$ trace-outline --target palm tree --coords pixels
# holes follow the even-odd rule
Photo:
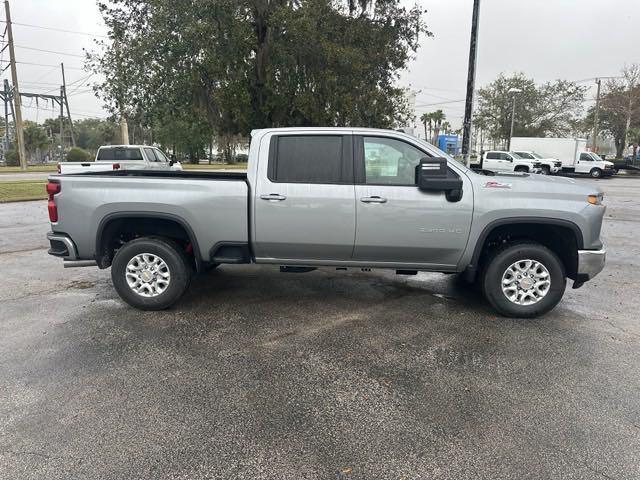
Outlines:
[[[451,124],[447,121],[443,121],[441,127],[442,131],[446,134],[449,134],[451,130]]]
[[[431,114],[434,125],[434,133],[433,137],[431,141],[432,144],[437,145],[438,141],[439,132],[443,121],[445,120],[446,116],[440,108]]]
[[[424,125],[425,140],[429,141],[428,140],[427,131],[427,124],[429,128],[429,133],[431,132],[432,122],[431,113],[423,113],[420,118],[421,123]]]

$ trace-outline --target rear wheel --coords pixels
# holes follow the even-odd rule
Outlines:
[[[112,264],[111,274],[114,287],[122,299],[131,306],[144,310],[160,310],[168,308],[182,296],[188,287],[192,274],[191,263],[184,252],[177,243],[167,239],[152,237],[143,237],[127,243],[117,251]]]
[[[597,168],[593,168],[590,172],[591,177],[594,178],[601,178],[603,173],[601,169]]]
[[[561,261],[551,250],[537,243],[519,243],[505,246],[495,252],[488,261],[481,280],[483,292],[490,304],[501,314],[510,317],[532,318],[543,314],[554,308],[562,298],[566,284],[564,267]]]

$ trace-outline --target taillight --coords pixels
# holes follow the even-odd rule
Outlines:
[[[58,181],[49,180],[46,186],[46,191],[48,195],[48,211],[50,222],[54,223],[58,221],[58,214],[57,207],[54,200],[54,195],[60,193],[61,189],[61,185]]]
[[[121,166],[120,165],[119,163],[116,163],[112,164],[112,169],[115,170],[119,170]]]

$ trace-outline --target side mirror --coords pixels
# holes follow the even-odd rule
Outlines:
[[[169,166],[173,166],[176,162],[177,161],[173,158],[171,158],[169,162]]]
[[[434,158],[424,157],[416,167],[416,183],[419,189],[423,191],[444,191],[448,201],[453,202],[459,201],[462,197],[462,191],[463,183],[460,177],[456,173],[449,170],[447,166],[447,160],[444,158]]]

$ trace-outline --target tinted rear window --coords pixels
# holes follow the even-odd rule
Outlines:
[[[293,136],[278,136],[275,146],[275,155],[269,160],[275,164],[270,165],[270,179],[277,182],[292,183],[340,183],[343,179],[343,137],[328,135],[297,135]]]
[[[103,148],[99,150],[97,160],[112,161],[137,160],[143,160],[141,152],[139,148]]]

